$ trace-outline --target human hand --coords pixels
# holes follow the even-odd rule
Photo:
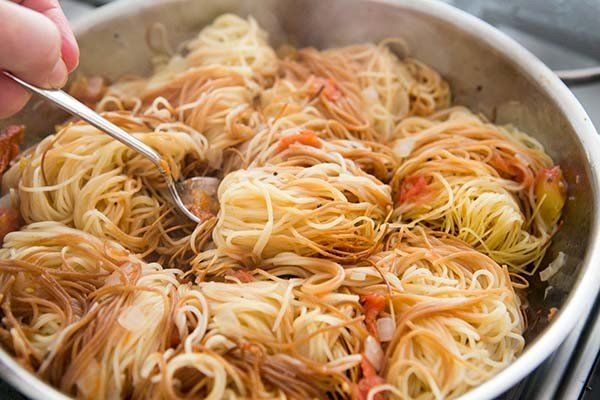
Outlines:
[[[73,34],[57,0],[26,0],[16,1],[0,0],[0,70],[7,70],[26,81],[35,85],[48,88],[60,88],[66,83],[69,73],[75,69],[78,63],[79,55],[79,50]],[[26,104],[30,97],[29,93],[9,78],[0,73],[0,118],[5,118],[17,112]]]

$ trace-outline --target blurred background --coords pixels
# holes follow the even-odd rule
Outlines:
[[[571,85],[572,90],[584,106],[596,126],[600,126],[600,0],[438,0],[452,5],[474,15],[488,22],[515,39],[535,54],[553,70],[571,70],[598,66],[598,80],[584,84]],[[99,6],[109,3],[115,0],[60,0],[69,18],[75,18]]]
[[[534,53],[553,70],[560,71],[562,76],[578,72],[583,68],[588,71],[596,71],[595,79],[589,79],[584,82],[567,82],[590,116],[596,127],[600,128],[600,0],[437,0],[453,5],[486,21],[510,36]],[[600,399],[600,359],[598,355],[600,347],[600,307],[598,301],[590,318],[579,322],[577,328],[555,354],[519,385],[501,398],[505,399]],[[113,0],[60,0],[68,18],[73,20]],[[0,399],[24,399],[6,384],[0,381]]]

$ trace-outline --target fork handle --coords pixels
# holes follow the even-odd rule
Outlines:
[[[78,117],[104,132],[130,148],[143,155],[153,163],[162,172],[166,172],[162,158],[156,151],[138,139],[126,132],[62,90],[44,89],[30,84],[24,81],[7,71],[3,71],[4,74],[28,90],[48,100],[70,114]]]
[[[24,81],[7,71],[1,71],[7,76],[28,90],[42,97],[56,105],[70,114],[76,116],[92,125],[133,150],[144,156],[154,164],[165,179],[172,202],[178,208],[189,218],[196,222],[200,222],[200,219],[189,210],[184,204],[177,191],[173,177],[168,167],[167,162],[163,160],[159,153],[138,139],[126,132],[62,90],[52,89],[44,89],[30,84]]]

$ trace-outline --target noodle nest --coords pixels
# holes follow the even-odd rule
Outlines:
[[[3,185],[10,193],[12,210],[22,219],[4,238],[0,255],[0,343],[24,367],[73,398],[174,399],[454,399],[495,375],[518,357],[525,345],[526,319],[522,309],[528,275],[534,275],[557,228],[567,192],[562,173],[537,141],[512,126],[499,126],[463,107],[453,107],[449,85],[431,66],[394,52],[402,42],[396,39],[323,50],[285,46],[275,50],[254,18],[222,15],[174,52],[160,26],[151,27],[154,73],[148,77],[125,77],[108,85],[100,77],[78,77],[71,93],[159,153],[176,180],[200,176],[219,180],[218,190],[198,189],[192,208],[203,222],[191,224],[169,202],[162,176],[146,159],[81,120],[68,120],[33,148],[24,152],[3,176]]]

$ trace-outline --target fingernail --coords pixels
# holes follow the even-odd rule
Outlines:
[[[47,82],[49,87],[54,89],[60,88],[66,84],[68,78],[68,74],[66,66],[61,57],[56,63],[48,76]]]

